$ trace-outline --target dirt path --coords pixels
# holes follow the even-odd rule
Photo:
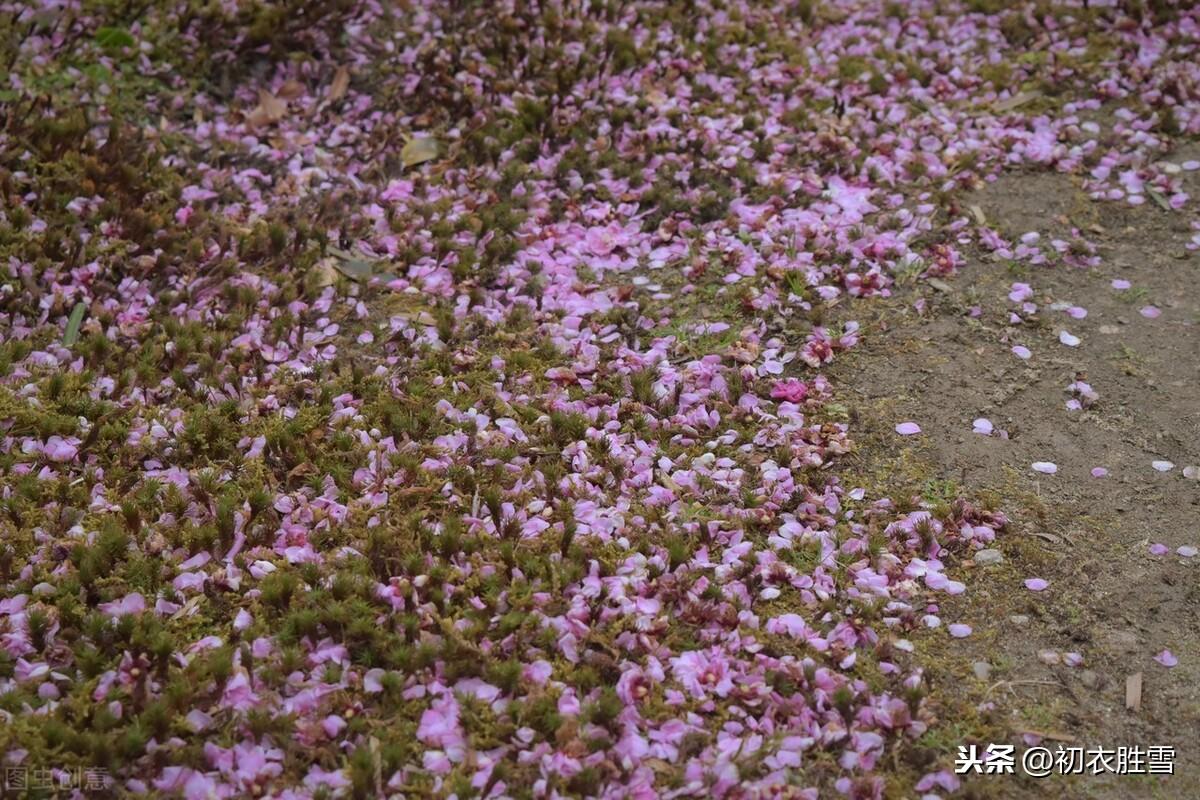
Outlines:
[[[1167,745],[1177,751],[1174,777],[1087,776],[1067,782],[980,778],[966,792],[981,797],[1200,797],[1200,688],[1200,558],[1179,555],[1200,543],[1200,483],[1183,475],[1184,466],[1200,464],[1200,269],[1183,247],[1191,234],[1184,221],[1152,204],[1137,209],[1089,202],[1066,175],[1012,175],[977,193],[968,202],[1013,240],[1029,231],[1066,238],[1070,227],[1087,227],[1100,246],[1101,265],[1089,268],[1012,267],[990,254],[976,251],[958,277],[939,291],[924,287],[924,310],[913,307],[918,295],[904,290],[875,308],[864,346],[838,370],[855,399],[869,468],[908,479],[927,496],[965,494],[999,504],[1014,523],[997,545],[1004,561],[993,565],[959,562],[959,572],[986,572],[968,580],[969,591],[942,608],[943,619],[971,625],[971,636],[949,642],[930,631],[927,646],[935,651],[932,683],[944,692],[942,714],[953,720],[967,709],[979,716],[949,723],[967,740],[1005,730],[1020,750],[1021,730],[1049,733],[1042,745],[1100,747]],[[1008,295],[1016,282],[1031,285],[1038,310],[1012,325]],[[1143,677],[1140,711],[1126,709],[1126,678],[1140,672]],[[892,426],[908,419],[920,424],[923,435],[899,441]],[[1097,400],[1067,390],[1076,380],[1088,383]],[[1179,659],[1170,669],[1152,658],[1166,648]],[[1032,575],[1050,582],[1037,594],[1022,585]],[[972,431],[978,417],[994,425],[992,436]],[[1055,462],[1056,474],[1034,472],[1032,462]],[[1081,342],[1070,348],[1058,338],[1064,329]],[[1086,317],[1076,319],[1059,304],[1086,309]],[[1010,350],[1019,344],[1033,352],[1025,361]],[[1169,461],[1176,466],[1160,473],[1154,461]],[[1165,554],[1152,555],[1151,544],[1166,545]],[[1088,407],[1069,411],[1072,396]],[[1113,280],[1130,282],[1130,289],[1114,289]]]

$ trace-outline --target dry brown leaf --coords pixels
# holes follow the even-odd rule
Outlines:
[[[293,100],[301,96],[305,93],[305,86],[299,82],[294,80],[288,80],[282,85],[276,95],[285,100]]]
[[[327,99],[331,102],[335,102],[343,98],[346,94],[348,90],[350,79],[350,74],[348,69],[344,66],[340,66],[337,70],[328,88],[327,95]]]
[[[432,160],[438,156],[438,144],[436,140],[430,137],[411,138],[401,150],[401,158],[405,167],[411,167]]]
[[[260,89],[258,93],[259,97],[259,103],[249,114],[246,119],[247,124],[254,128],[261,127],[275,123],[283,119],[287,111],[287,103],[269,92]]]
[[[760,348],[756,342],[740,340],[735,342],[728,347],[725,354],[738,362],[747,364],[752,363],[757,360]]]
[[[1143,672],[1137,672],[1127,677],[1126,684],[1125,702],[1126,708],[1136,712],[1140,710],[1142,696],[1143,676]]]

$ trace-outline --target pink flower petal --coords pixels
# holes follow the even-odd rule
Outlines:
[[[1121,291],[1131,288],[1131,284],[1128,280],[1120,279],[1113,279],[1111,283],[1112,288]]]
[[[973,429],[975,433],[986,435],[991,435],[994,430],[994,427],[992,422],[986,418],[978,418],[973,421]]]
[[[1029,591],[1040,592],[1044,590],[1049,586],[1049,582],[1041,578],[1029,578],[1024,581],[1024,584]]]
[[[1024,360],[1028,360],[1032,354],[1028,348],[1020,345],[1016,345],[1011,348],[1011,351],[1018,357]]]
[[[1065,345],[1071,347],[1077,347],[1082,341],[1077,337],[1065,330],[1062,330],[1059,335],[1060,342]]]
[[[1196,547],[1189,545],[1184,545],[1177,548],[1176,553],[1182,557],[1189,558],[1196,556],[1199,551]]]
[[[1152,462],[1152,466],[1156,471],[1163,472],[1167,472],[1174,468],[1174,463],[1164,460],[1156,460]]]
[[[1045,474],[1054,474],[1057,472],[1058,468],[1056,464],[1052,462],[1034,462],[1031,466],[1034,471]]]
[[[1165,545],[1161,543],[1152,543],[1149,547],[1149,551],[1151,555],[1160,556],[1167,554],[1169,552],[1169,548]]]
[[[1107,469],[1104,467],[1094,467],[1091,471],[1091,475],[1096,478],[1100,478],[1105,477],[1109,474]]]
[[[913,435],[921,433],[921,428],[916,422],[905,422],[896,425],[895,429],[898,434],[903,435]]]
[[[1141,308],[1140,312],[1143,317],[1150,319],[1158,318],[1161,314],[1161,310],[1152,305]]]
[[[1154,660],[1163,666],[1168,668],[1172,668],[1178,664],[1178,659],[1170,650],[1165,649],[1155,656],[1154,655]]]
[[[969,625],[963,624],[952,624],[948,626],[948,631],[951,636],[955,638],[964,638],[968,636],[972,633],[972,629]]]

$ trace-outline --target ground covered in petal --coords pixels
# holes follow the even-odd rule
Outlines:
[[[1007,295],[964,306],[964,317],[996,326],[1014,364],[1087,344],[1083,306],[1042,307],[1038,271],[1099,269],[1101,233],[1083,224],[1009,231],[988,217],[973,193],[1008,173],[1070,175],[1088,204],[1143,206],[1195,221],[1186,182],[1200,162],[1166,158],[1177,142],[1200,134],[1200,11],[1172,3],[813,2],[411,2],[398,7],[354,0],[149,3],[54,0],[0,4],[0,109],[0,737],[8,766],[101,771],[114,790],[186,797],[949,796],[961,787],[925,671],[934,650],[974,632],[942,611],[978,579],[962,566],[1012,527],[1000,497],[942,483],[918,491],[861,469],[853,439],[864,422],[828,373],[861,336],[860,313],[908,286],[950,292],[969,254],[1014,273]],[[1066,412],[1087,413],[1107,392],[1076,375],[1065,389]],[[885,424],[892,438],[927,437],[942,421],[898,418]],[[1004,419],[977,418],[967,436],[1007,437]],[[1049,447],[1023,468],[1051,477],[1059,468]],[[1180,256],[1194,260],[1200,225],[1192,221]],[[1181,559],[1195,556],[1195,542],[1165,534]],[[1054,587],[1043,575],[1023,575],[1025,593]],[[1152,469],[1195,477],[1163,455]]]

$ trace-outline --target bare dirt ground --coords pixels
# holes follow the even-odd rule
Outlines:
[[[1008,175],[969,199],[1006,236],[1040,230],[1044,241],[1078,227],[1099,245],[1103,263],[1095,268],[1050,267],[1014,269],[980,251],[942,292],[923,287],[924,309],[915,308],[916,290],[903,288],[863,319],[867,342],[838,369],[859,425],[863,469],[908,480],[928,497],[963,492],[999,505],[1013,521],[997,545],[1005,560],[994,565],[958,564],[970,588],[941,614],[973,626],[973,635],[959,641],[933,630],[925,637],[947,739],[928,743],[935,751],[1004,734],[1022,750],[1022,732],[1039,732],[1044,746],[1172,745],[1176,750],[1175,776],[1044,779],[982,777],[966,784],[966,797],[1200,798],[1200,558],[1178,556],[1177,547],[1200,544],[1200,482],[1183,476],[1183,468],[1200,462],[1200,259],[1184,250],[1191,233],[1184,217],[1149,203],[1139,208],[1091,201],[1067,175]],[[1039,307],[1034,320],[1010,326],[1008,291],[1015,280],[1033,285]],[[1089,409],[1067,411],[1068,385],[1078,379],[1088,382],[1100,397]],[[1139,711],[1126,708],[1126,679],[1139,671],[1144,679]],[[1008,438],[973,433],[972,420],[989,418]],[[893,426],[916,420],[924,434],[900,440]],[[1058,301],[1088,309],[1081,320],[1049,306]],[[1166,648],[1178,656],[1178,665],[1167,669],[1152,658]],[[1034,575],[1050,582],[1047,591],[1031,593],[1023,582]],[[1030,469],[1037,460],[1057,463],[1058,473],[1046,476]],[[1083,656],[1079,666],[1050,663],[1069,651]],[[1075,348],[1059,342],[1061,328],[1082,340]],[[1017,343],[1033,351],[1027,362],[1010,352]],[[1156,459],[1176,464],[1166,473],[1151,467]],[[1151,555],[1150,543],[1167,544],[1166,555]],[[1129,280],[1131,289],[1116,291],[1112,279]],[[1157,318],[1142,316],[1148,304],[1162,310]],[[1195,172],[1188,191],[1200,193]],[[1107,477],[1092,477],[1099,466],[1107,468]]]

